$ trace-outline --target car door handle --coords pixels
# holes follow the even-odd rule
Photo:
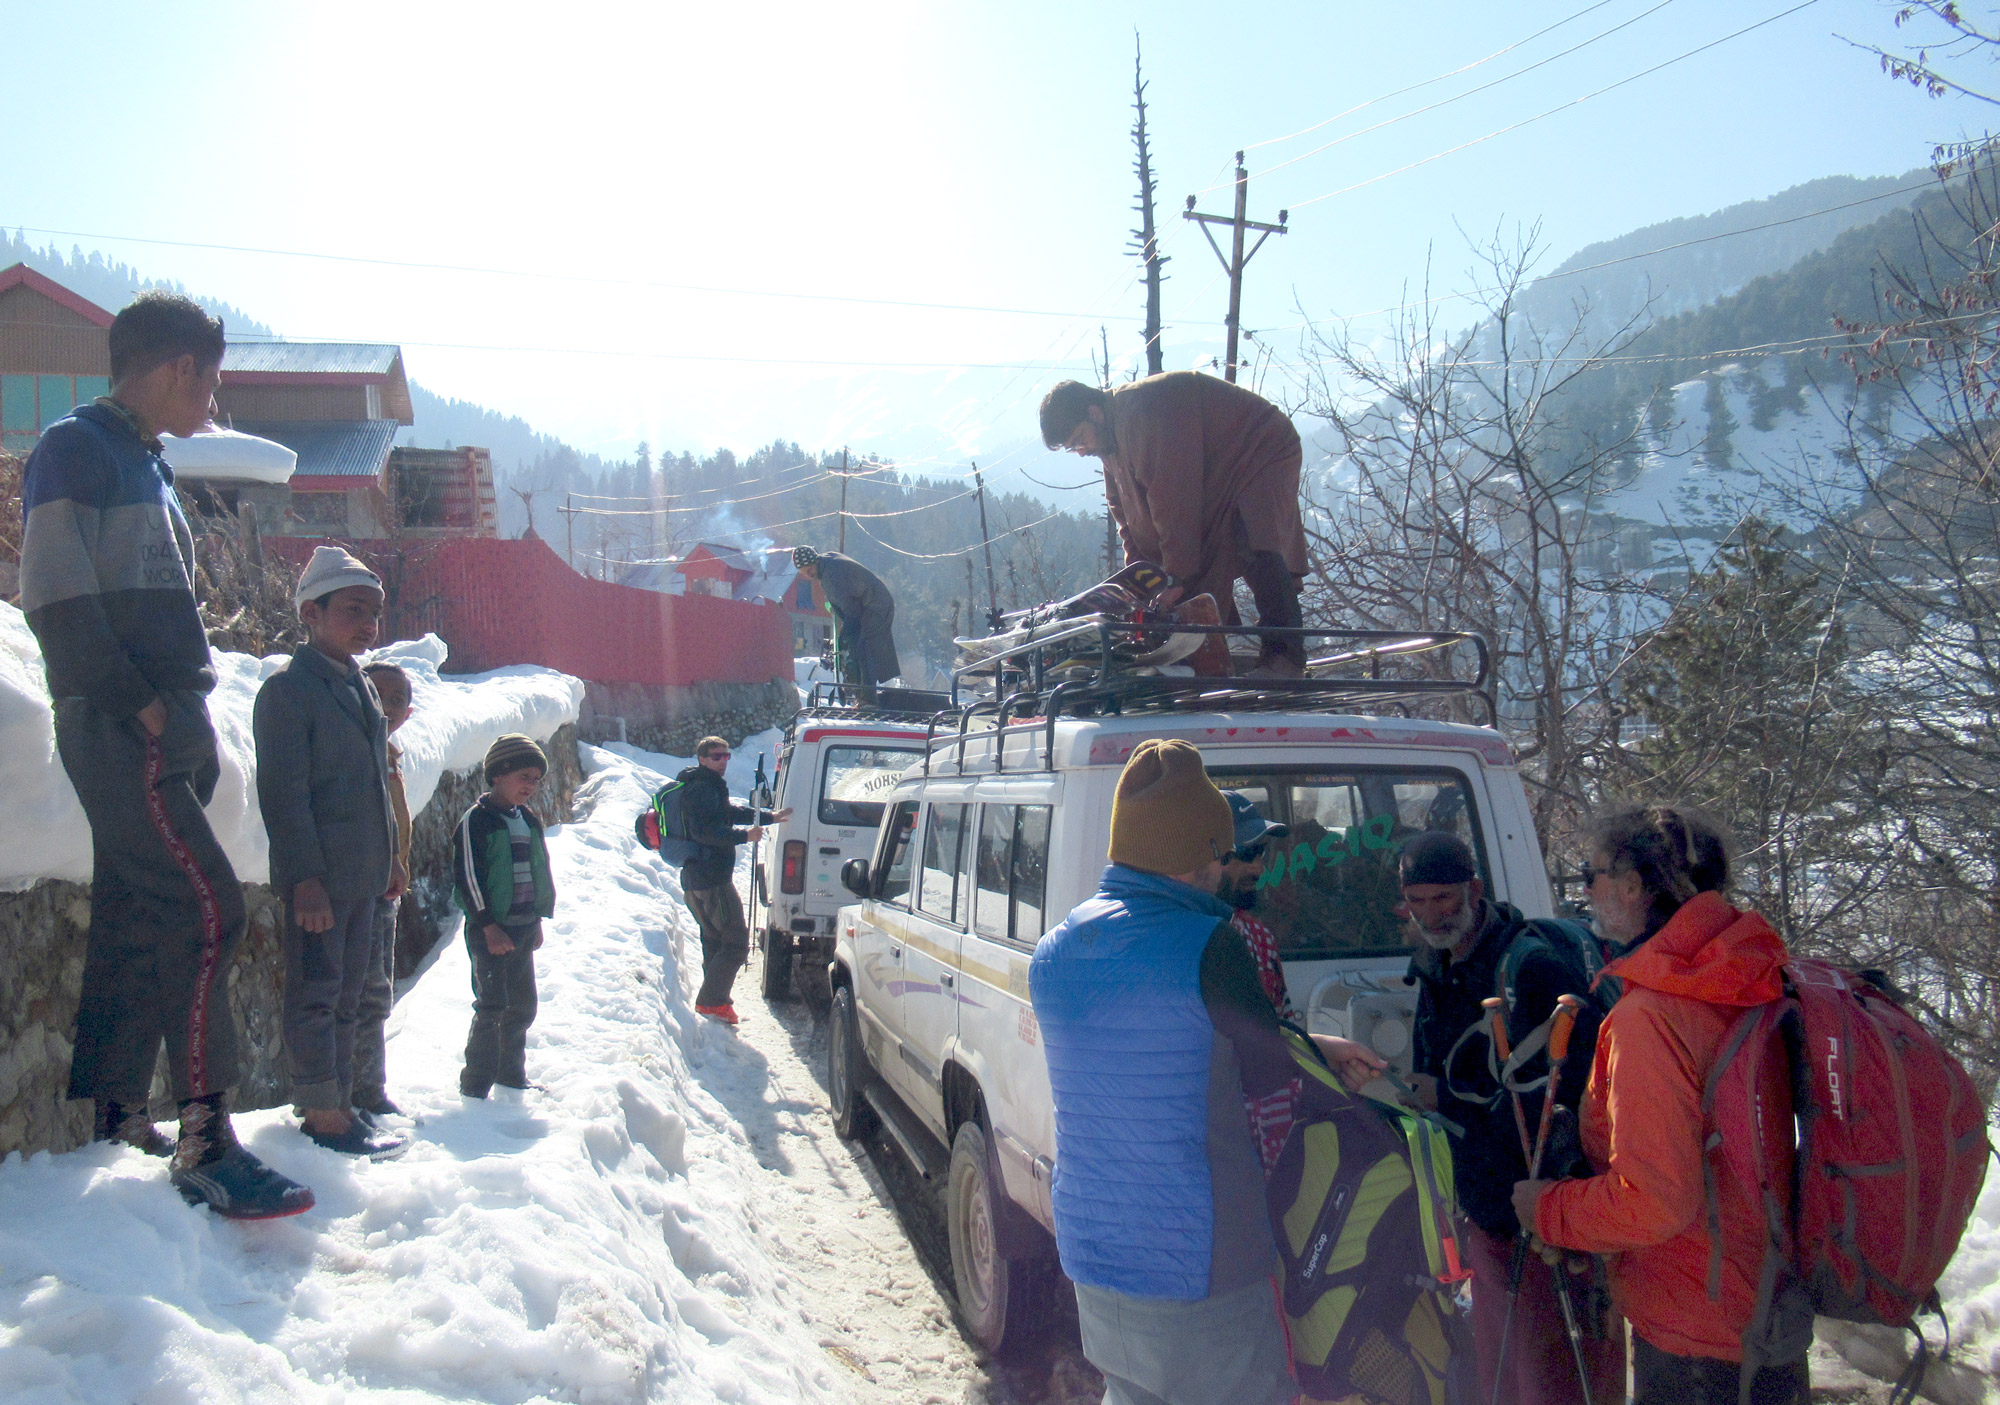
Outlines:
[[[954,986],[954,976],[949,973],[940,973],[940,982],[943,987],[950,988]]]
[[[902,955],[902,947],[895,945],[891,945],[889,949],[892,959],[901,961]]]
[[[818,851],[821,855],[838,855],[841,851],[838,846],[821,846]]]

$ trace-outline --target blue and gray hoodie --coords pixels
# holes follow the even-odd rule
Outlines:
[[[21,558],[20,603],[43,651],[51,696],[83,698],[112,718],[130,717],[161,693],[209,693],[216,683],[210,652],[192,588],[193,541],[175,494],[172,471],[126,411],[103,400],[78,408],[49,427],[26,462],[23,484],[24,537]]]

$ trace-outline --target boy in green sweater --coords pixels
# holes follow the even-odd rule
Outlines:
[[[453,846],[456,897],[466,915],[465,934],[472,965],[474,1012],[460,1082],[462,1095],[484,1099],[496,1086],[517,1101],[528,1085],[525,1069],[525,1034],[538,1012],[533,953],[542,943],[541,922],[553,916],[554,894],[542,824],[528,804],[547,770],[546,755],[530,737],[509,733],[491,745],[483,767],[489,787],[459,823]]]

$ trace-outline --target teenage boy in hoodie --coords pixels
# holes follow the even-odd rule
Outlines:
[[[395,939],[401,896],[409,887],[412,826],[404,787],[400,749],[393,736],[413,713],[413,696],[409,676],[396,664],[378,660],[362,669],[377,690],[387,731],[388,786],[396,833],[390,893],[378,900],[368,970],[358,1010],[354,1060],[353,1108],[367,1120],[402,1112],[386,1093],[386,1022],[394,1001]]]
[[[378,1131],[353,1113],[354,1057],[359,1007],[373,944],[378,901],[401,894],[394,861],[395,825],[388,786],[387,729],[377,693],[355,658],[373,644],[386,596],[374,572],[339,546],[319,546],[300,576],[294,599],[310,639],[261,686],[253,711],[259,805],[269,838],[272,882],[285,904],[284,1032],[302,1130],[312,1141],[333,1151],[379,1158],[402,1151],[407,1139]]]
[[[720,736],[708,736],[696,745],[696,764],[683,769],[675,779],[686,787],[682,803],[688,838],[705,847],[683,865],[681,878],[684,897],[698,924],[703,950],[703,982],[696,996],[696,1012],[734,1027],[740,1021],[730,996],[734,978],[748,957],[748,927],[734,880],[735,846],[761,839],[763,824],[787,820],[792,810],[764,811],[732,801],[724,777],[731,754],[730,744]]]
[[[474,1009],[460,1082],[461,1094],[482,1100],[497,1088],[505,1100],[520,1101],[528,1085],[525,1069],[525,1036],[538,1010],[534,955],[543,943],[542,922],[553,916],[555,894],[541,820],[528,805],[547,770],[546,756],[532,737],[508,733],[491,744],[483,766],[489,789],[466,813],[455,832],[453,847],[456,898],[466,915],[465,936],[471,960]]]
[[[1623,953],[1603,974],[1623,981],[1623,992],[1601,1027],[1581,1116],[1582,1146],[1596,1174],[1584,1179],[1521,1181],[1512,1194],[1517,1214],[1546,1244],[1605,1255],[1614,1299],[1633,1328],[1633,1405],[1735,1405],[1739,1398],[1743,1331],[1754,1313],[1767,1232],[1762,1208],[1726,1178],[1716,1200],[1720,1232],[1719,1300],[1708,1294],[1711,1246],[1704,1176],[1704,1089],[1728,1032],[1744,1009],[1779,999],[1787,951],[1781,938],[1758,913],[1733,907],[1725,896],[1732,875],[1727,840],[1719,827],[1687,808],[1648,805],[1615,811],[1595,826],[1584,874],[1599,931]],[[1809,1397],[1809,1372],[1805,1359],[1762,1367],[1750,1381],[1749,1405],[1789,1405]]]
[[[208,423],[225,347],[223,325],[184,296],[145,292],[115,317],[109,330],[111,393],[55,422],[43,434],[24,469],[20,602],[44,655],[58,753],[88,818],[93,840],[91,919],[67,1096],[95,1101],[95,1137],[172,1158],[171,1181],[187,1200],[231,1219],[297,1215],[314,1204],[311,1191],[272,1171],[235,1141],[226,1099],[239,1074],[235,1023],[226,1000],[227,977],[246,922],[241,887],[203,812],[221,772],[205,700],[216,680],[193,588],[193,541],[161,453],[160,434],[193,435]],[[163,1042],[181,1124],[177,1147],[155,1129],[146,1113],[155,1062]]]

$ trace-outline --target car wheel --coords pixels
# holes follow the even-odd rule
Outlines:
[[[811,944],[800,960],[794,961],[794,981],[799,997],[815,1011],[827,1009],[833,996],[828,955],[824,938]]]
[[[947,1190],[947,1222],[955,1289],[960,1315],[973,1340],[997,1356],[1011,1356],[1035,1341],[1048,1325],[1056,1269],[1052,1260],[1007,1258],[1000,1253],[997,1231],[998,1199],[1005,1192],[996,1181],[986,1132],[976,1119],[961,1123],[953,1143]]]
[[[793,958],[794,953],[793,938],[789,932],[772,929],[765,931],[762,982],[762,993],[767,1002],[789,1000],[792,996]]]
[[[872,1128],[874,1113],[860,1092],[873,1075],[860,1041],[857,1012],[852,988],[843,986],[834,995],[828,1029],[828,1071],[827,1084],[835,1130],[840,1137],[850,1139],[863,1135]]]

